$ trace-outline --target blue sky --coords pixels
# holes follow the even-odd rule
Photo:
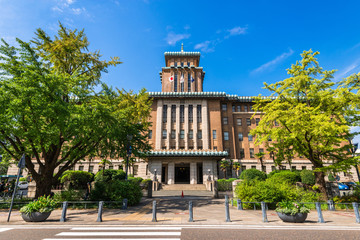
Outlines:
[[[360,71],[360,23],[358,11],[360,2],[356,1],[229,1],[115,0],[0,0],[0,36],[12,44],[16,37],[25,40],[31,40],[37,27],[43,28],[51,37],[56,33],[59,21],[69,28],[84,29],[91,44],[89,50],[100,50],[104,57],[119,56],[124,63],[115,68],[110,68],[108,74],[104,74],[103,79],[109,85],[119,88],[138,90],[144,87],[149,91],[161,91],[159,72],[164,65],[164,51],[179,51],[183,42],[185,51],[201,51],[201,64],[206,72],[204,87],[204,91],[222,91],[227,93],[248,96],[269,93],[262,89],[263,82],[272,83],[286,78],[286,69],[298,60],[302,51],[312,49],[320,52],[319,62],[326,70],[337,69],[335,80]]]

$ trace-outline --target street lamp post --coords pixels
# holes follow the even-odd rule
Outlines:
[[[128,134],[127,137],[127,152],[126,167],[126,175],[125,180],[128,180],[128,174],[129,162],[132,150],[131,147],[131,141],[133,137],[131,134]]]
[[[156,177],[157,171],[158,170],[154,169],[154,180],[152,181],[156,182],[157,180],[157,175]]]

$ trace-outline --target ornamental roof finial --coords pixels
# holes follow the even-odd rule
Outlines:
[[[183,42],[181,45],[181,52],[183,52]]]

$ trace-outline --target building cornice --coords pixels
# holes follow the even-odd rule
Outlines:
[[[182,51],[180,52],[166,52],[164,53],[165,57],[169,56],[174,57],[182,56],[191,57],[200,57],[200,52],[186,52]]]
[[[226,151],[195,151],[197,150],[189,151],[185,151],[187,150],[181,151],[182,150],[176,151],[157,151],[151,150],[153,151],[149,151],[147,154],[148,157],[173,157],[177,156],[188,157],[201,157],[199,156],[206,157],[224,157],[228,156],[228,152]]]

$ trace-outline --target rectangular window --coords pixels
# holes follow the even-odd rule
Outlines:
[[[244,149],[242,148],[240,148],[240,159],[246,158],[245,157]]]
[[[236,106],[234,105],[232,105],[232,111],[235,112],[236,112]]]
[[[189,72],[188,74],[188,79],[187,77],[188,85],[188,92],[191,92],[191,76]]]
[[[174,75],[174,92],[177,92],[177,88],[178,80],[177,82],[178,79],[177,78],[178,76],[176,72]]]
[[[257,166],[253,165],[252,164],[251,169],[256,169],[256,167]]]
[[[180,105],[180,122],[183,123],[184,123],[184,105]]]
[[[222,111],[227,111],[227,104],[222,104]]]
[[[177,66],[177,62],[175,60],[174,65],[176,68]]]
[[[197,105],[197,122],[200,123],[202,122],[202,110],[201,105]]]
[[[193,105],[189,105],[188,107],[188,111],[189,123],[192,123],[193,121]]]
[[[181,67],[185,66],[184,65],[183,61],[182,63],[181,61]]]
[[[246,104],[244,107],[244,112],[248,112],[248,106]]]
[[[163,123],[166,123],[167,121],[167,105],[163,105]]]
[[[138,165],[134,165],[133,172],[134,175],[138,175],[138,168],[139,166]]]
[[[242,126],[242,119],[241,118],[237,118],[237,124],[238,126]]]
[[[248,136],[248,140],[249,142],[253,141],[253,137],[250,133]]]
[[[83,171],[84,170],[84,166],[79,166],[79,171]]]
[[[262,153],[264,153],[264,149],[263,148],[259,148],[259,152]]]
[[[216,131],[217,130],[213,130],[213,139],[216,139],[217,138]]]
[[[302,170],[306,170],[306,166],[302,166]]]
[[[224,140],[227,141],[229,140],[229,134],[226,130],[226,132],[224,132]]]
[[[250,105],[250,112],[253,112],[253,107],[254,106]]]
[[[202,139],[202,131],[200,129],[197,134],[198,139]]]
[[[213,149],[214,150],[216,151],[217,150],[217,146],[214,146]]]
[[[249,149],[250,154],[250,158],[254,158],[254,149],[252,148]]]
[[[90,164],[88,172],[92,173],[94,169],[94,167],[95,166],[91,165]]]
[[[180,130],[180,139],[184,139],[184,130]]]
[[[189,133],[189,139],[193,139],[193,130],[190,130]]]
[[[165,128],[162,133],[162,138],[165,139],[167,138],[167,131]]]
[[[182,82],[180,83],[181,91],[182,92],[184,92],[184,82]]]
[[[238,133],[238,137],[239,141],[243,141],[243,134],[242,133]]]
[[[187,62],[187,66],[190,66],[190,62]]]
[[[237,107],[237,112],[241,112],[241,106],[239,104]]]
[[[260,118],[256,118],[255,121],[256,119],[256,126],[258,126],[260,121]]]
[[[171,130],[171,139],[175,139],[176,137],[176,131],[175,130]]]
[[[292,170],[296,170],[296,166],[292,166],[291,168]]]
[[[244,166],[241,166],[241,171],[245,171],[246,170],[246,166],[242,165]]]
[[[246,118],[247,126],[251,126],[251,119],[250,118]]]
[[[113,165],[110,165],[108,169],[113,169]]]
[[[152,130],[149,130],[149,139],[152,139]]]
[[[271,170],[274,171],[276,170],[275,166],[271,166]]]
[[[171,120],[172,122],[176,122],[176,105],[172,105],[171,108]]]
[[[228,124],[228,117],[223,117],[223,124],[226,125]]]
[[[266,173],[266,166],[262,166],[262,171]]]

